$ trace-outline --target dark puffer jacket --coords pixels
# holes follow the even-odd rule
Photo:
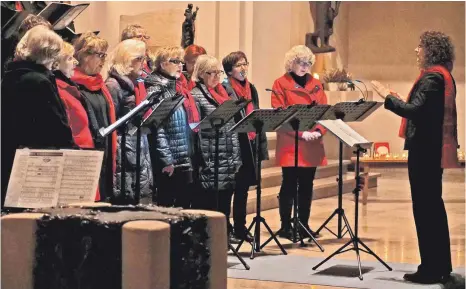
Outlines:
[[[121,130],[118,132],[117,145],[117,161],[116,182],[113,191],[115,202],[120,203],[127,203],[133,201],[135,196],[136,174],[136,135],[132,136],[126,134],[126,156],[123,163],[121,158]],[[115,108],[117,119],[119,119],[135,107],[135,85],[133,81],[126,76],[122,76],[114,71],[111,71],[106,81],[106,85],[112,96]],[[152,198],[153,187],[153,179],[150,155],[148,142],[146,135],[141,136],[140,180],[141,198]],[[124,195],[121,194],[121,166],[124,163],[126,171],[126,191]]]
[[[185,109],[182,104],[164,123],[161,127],[157,128],[157,133],[151,137],[155,144],[155,150],[153,153],[155,162],[154,164],[156,172],[160,172],[165,166],[173,165],[177,171],[187,171],[192,172],[193,168],[192,164],[193,148],[193,139],[192,130],[190,129]],[[177,95],[176,88],[176,80],[170,78],[158,73],[154,73],[146,77],[145,81],[148,93],[151,91],[151,86],[158,83],[167,82],[167,89],[158,97],[165,98],[169,98]]]
[[[241,160],[240,146],[237,134],[228,132],[234,124],[234,120],[230,120],[227,124],[224,125],[220,131],[219,144],[219,190],[234,190],[235,186],[235,175],[242,163]],[[215,190],[214,183],[214,174],[215,170],[214,166],[215,148],[215,134],[213,130],[205,129],[199,133],[200,141],[200,147],[202,154],[202,160],[200,174],[199,178],[203,189],[208,190]],[[210,94],[204,84],[197,83],[196,87],[190,92],[195,99],[202,119],[214,111],[219,105]]]

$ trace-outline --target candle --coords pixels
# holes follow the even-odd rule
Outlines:
[[[319,80],[319,74],[318,73],[314,73],[313,76],[313,78]]]

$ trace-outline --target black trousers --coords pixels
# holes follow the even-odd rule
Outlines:
[[[292,209],[297,187],[298,185],[298,212],[299,220],[306,226],[308,223],[310,215],[313,192],[313,183],[316,171],[316,167],[299,167],[296,169],[293,167],[282,167],[282,175],[283,179],[279,195],[279,209],[282,225],[289,225],[291,218]]]
[[[435,276],[449,274],[452,270],[450,246],[449,230],[446,211],[442,197],[442,180],[443,170],[441,167],[440,157],[426,157],[426,152],[410,150],[408,160],[409,179],[411,188],[413,211],[417,234],[421,261],[418,271]]]
[[[228,232],[232,232],[232,226],[229,220],[230,215],[231,211],[231,203],[233,194],[233,190],[222,190],[217,193],[215,190],[210,190],[200,189],[196,197],[192,203],[194,209],[198,209],[216,211],[223,213],[226,217],[227,224],[227,228]]]
[[[154,202],[159,206],[168,207],[181,207],[185,209],[191,208],[192,198],[194,195],[196,190],[192,181],[192,176],[191,172],[181,171],[177,171],[176,169],[172,176],[169,176],[165,173],[159,172],[156,177],[156,183],[157,191]]]
[[[250,168],[245,166],[241,166],[236,176],[236,186],[233,198],[233,214],[234,228],[238,230],[242,230],[246,225],[247,205],[248,193],[251,182],[252,184],[251,177],[255,177],[255,173],[253,176],[251,173],[254,169],[254,167]]]

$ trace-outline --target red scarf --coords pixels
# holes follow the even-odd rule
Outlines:
[[[82,72],[77,68],[74,70],[74,74],[71,80],[78,84],[85,86],[88,90],[93,91],[97,91],[102,90],[104,96],[107,101],[109,108],[110,123],[114,123],[116,121],[116,117],[114,105],[112,97],[105,84],[101,75],[99,74],[92,76],[87,75]],[[116,130],[112,133],[111,144],[112,152],[113,170],[114,174],[116,171],[116,161],[117,139],[117,135]]]
[[[220,83],[214,88],[210,88],[212,87],[207,86],[209,92],[216,102],[220,105],[224,102],[228,100],[230,100],[230,98],[228,94],[222,85]]]
[[[143,81],[136,81],[134,89],[135,97],[135,104],[138,105],[146,98],[147,94],[147,92]],[[146,118],[152,113],[152,109],[151,108],[147,110],[143,117]]]
[[[181,74],[180,78],[176,81],[176,90],[177,92],[185,97],[185,102],[184,100],[183,105],[187,114],[188,118],[188,123],[191,124],[200,122],[200,118],[198,110],[195,101],[194,97],[192,96],[190,92],[182,81],[181,77],[183,77],[186,81],[186,78]]]
[[[188,90],[189,93],[195,86],[195,82],[186,78],[184,74],[181,74],[178,80],[181,82],[182,86]]]
[[[228,77],[228,79],[233,89],[238,97],[246,100],[251,101],[246,107],[246,115],[250,114],[254,109],[254,107],[252,101],[252,97],[250,84],[248,80],[249,79],[245,79],[245,85],[243,86],[240,82],[240,81],[233,77]],[[249,132],[248,135],[248,139],[250,140],[254,140],[256,136],[256,132]]]
[[[424,70],[422,70],[408,96],[407,102],[409,101],[415,85],[426,73],[438,73],[442,75],[445,83],[444,107],[444,111],[442,143],[442,168],[456,168],[460,167],[457,155],[458,142],[457,137],[457,122],[456,99],[456,94],[452,77],[449,71],[444,66],[436,65]],[[406,138],[407,120],[408,119],[402,118],[399,134],[399,137]]]
[[[15,1],[15,10],[19,11],[23,11],[23,7],[21,3],[21,1]]]

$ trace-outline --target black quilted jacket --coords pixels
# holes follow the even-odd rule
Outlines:
[[[235,187],[235,175],[241,165],[241,157],[240,146],[237,134],[227,132],[234,124],[234,120],[232,120],[224,125],[220,131],[219,144],[219,190],[233,190]],[[214,130],[204,130],[199,133],[200,140],[199,141],[202,154],[202,159],[199,178],[203,189],[210,190],[214,190],[214,167],[215,145],[215,139]],[[201,120],[213,112],[219,105],[213,98],[208,91],[205,85],[199,83],[191,92],[196,101],[200,114]]]
[[[116,182],[113,191],[114,203],[126,203],[134,200],[136,177],[136,135],[132,136],[126,134],[126,153],[123,162],[121,156],[121,131],[118,131],[117,146],[117,161]],[[117,119],[119,119],[135,107],[134,83],[126,76],[122,76],[114,72],[110,72],[106,84],[114,102]],[[154,185],[148,141],[146,136],[142,134],[141,141],[141,156],[140,179],[141,197],[151,197]],[[121,165],[125,164],[126,186],[125,194],[121,194]]]

